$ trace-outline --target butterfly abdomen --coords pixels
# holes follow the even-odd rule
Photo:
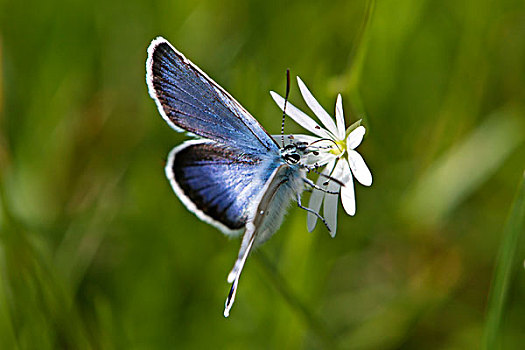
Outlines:
[[[304,175],[303,171],[298,171],[290,166],[286,166],[286,169],[276,176],[276,179],[278,186],[273,197],[269,202],[266,208],[262,209],[264,211],[264,218],[259,228],[259,232],[255,244],[258,245],[263,243],[269,239],[277,230],[281,225],[291,202],[294,201],[297,195],[301,195],[304,186],[302,179]]]

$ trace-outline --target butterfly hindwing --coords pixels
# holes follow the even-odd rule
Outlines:
[[[249,153],[259,153],[271,150],[278,152],[277,144],[255,119],[232,97],[197,67],[187,59],[164,39],[160,37],[152,41],[148,49],[147,72],[147,81],[150,94],[155,101],[163,118],[174,128],[178,130],[182,129],[202,137],[237,148]]]
[[[173,149],[170,153],[166,167],[166,174],[170,181],[175,192],[184,204],[201,219],[217,227],[225,233],[232,234],[244,227],[251,211],[253,204],[270,176],[274,167],[268,157],[257,157],[243,153],[208,140],[193,140],[188,141]]]

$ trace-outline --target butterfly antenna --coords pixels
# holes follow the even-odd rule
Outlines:
[[[327,138],[323,138],[316,140],[309,144],[310,147],[316,143],[324,141],[332,142],[338,149],[342,154],[343,151],[339,145],[334,140]],[[326,148],[325,146],[324,148]]]
[[[281,129],[282,143],[282,147],[284,147],[284,130],[285,124],[286,108],[290,90],[290,74],[289,69],[286,70],[287,80],[286,89],[285,100],[283,110],[282,122]]]

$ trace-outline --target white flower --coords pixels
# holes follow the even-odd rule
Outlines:
[[[288,102],[286,106],[286,114],[304,128],[317,136],[301,135],[286,136],[296,140],[318,145],[321,154],[313,160],[309,160],[310,165],[316,163],[320,166],[326,165],[318,179],[315,185],[330,192],[340,192],[343,208],[348,214],[353,216],[356,210],[353,177],[364,186],[370,186],[372,182],[372,175],[361,155],[355,149],[361,142],[366,130],[358,121],[346,129],[344,119],[341,94],[338,95],[335,108],[335,122],[314,97],[299,77],[296,78],[302,95],[307,105],[322,123],[325,128],[323,128],[309,116]],[[314,188],[309,201],[309,207],[319,213],[323,201],[323,215],[331,230],[332,237],[336,235],[337,217],[337,208],[338,194],[330,194]],[[317,222],[317,216],[309,212],[307,220],[307,227],[310,232],[314,229]],[[280,108],[284,109],[284,99],[275,92],[270,91],[271,96]],[[327,176],[339,180],[344,186],[327,178]],[[282,136],[275,135],[276,140]]]

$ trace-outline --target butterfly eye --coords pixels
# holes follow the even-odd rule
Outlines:
[[[300,155],[296,153],[292,153],[290,154],[286,154],[284,155],[284,159],[290,164],[296,164],[298,163],[300,159]]]

